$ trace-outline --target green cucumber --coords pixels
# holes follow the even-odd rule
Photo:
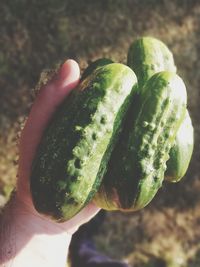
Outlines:
[[[95,203],[102,208],[109,210],[118,210],[131,211],[140,209],[147,205],[153,198],[158,190],[161,186],[164,178],[164,173],[166,169],[166,162],[169,157],[169,152],[174,142],[177,131],[184,118],[186,110],[186,104],[187,98],[185,85],[180,77],[172,72],[160,72],[152,76],[146,83],[142,89],[139,99],[139,104],[134,105],[134,99],[128,114],[121,134],[108,163],[108,168],[103,180],[102,184],[94,199]]]
[[[178,182],[185,175],[189,165],[191,158],[193,150],[194,144],[193,128],[190,116],[187,110],[185,118],[178,131],[176,137],[174,146],[171,149],[169,154],[170,158],[167,162],[167,169],[165,175],[165,179],[169,182]]]
[[[67,220],[71,218],[83,208],[92,198],[98,189],[104,175],[111,152],[121,129],[121,124],[132,99],[137,79],[133,71],[128,67],[122,64],[117,63],[113,63],[97,69],[81,82],[77,88],[71,92],[71,93],[59,108],[46,130],[40,144],[32,166],[32,173],[30,179],[30,188],[34,205],[37,211],[46,215],[59,222]]]
[[[105,58],[101,58],[99,59],[98,59],[90,63],[86,69],[84,71],[81,77],[81,81],[85,79],[88,76],[96,69],[103,66],[113,63],[113,61],[109,59]]]
[[[151,37],[142,37],[133,42],[130,47],[128,53],[127,61],[127,65],[135,72],[138,79],[138,83],[140,88],[144,86],[145,82],[153,75],[158,72],[163,71],[167,71],[176,72],[176,67],[174,62],[173,55],[166,45],[158,39]]]
[[[162,71],[167,71],[176,72],[176,67],[174,61],[173,55],[169,49],[164,43],[159,40],[155,38],[149,37],[144,37],[136,40],[130,47],[128,53],[127,65],[131,67],[136,74],[138,79],[139,86],[138,87],[138,92],[139,94],[141,89],[149,78],[157,72]],[[170,182],[178,182],[184,176],[186,172],[190,162],[193,149],[193,129],[190,116],[187,111],[183,125],[181,125],[176,137],[174,146],[170,149],[170,157],[167,163],[167,168],[165,176],[165,179]]]

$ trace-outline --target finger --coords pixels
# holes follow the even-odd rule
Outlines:
[[[62,229],[66,231],[66,229],[69,234],[74,234],[81,225],[88,222],[89,221],[100,211],[100,208],[96,206],[93,202],[90,202],[89,204],[76,215],[71,219],[70,220],[63,223],[59,223],[59,225]]]
[[[57,75],[46,85],[40,90],[36,99],[33,104],[32,108],[24,128],[21,135],[20,144],[19,151],[20,149],[19,170],[18,174],[21,180],[23,176],[24,177],[28,178],[33,158],[42,135],[50,119],[58,106],[74,87],[78,84],[79,80],[80,72],[78,64],[73,60],[67,60],[61,67]]]

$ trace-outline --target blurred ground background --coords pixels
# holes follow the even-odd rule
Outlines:
[[[68,58],[75,58],[83,69],[88,61],[103,57],[109,57],[116,61],[125,63],[127,51],[131,42],[139,36],[150,35],[158,38],[165,42],[173,52],[180,76],[184,79],[188,92],[188,106],[193,122],[195,130],[195,149],[190,167],[182,183],[178,184],[165,184],[150,205],[141,211],[133,214],[109,213],[100,233],[95,238],[96,244],[101,251],[115,258],[123,259],[136,267],[200,267],[200,137],[200,118],[199,111],[200,95],[199,91],[200,76],[200,1],[184,0],[174,1],[158,0],[84,0],[45,0],[41,1],[33,0],[0,0],[0,7],[0,203],[2,207],[15,183],[17,154],[16,141],[20,123],[28,113],[31,101],[31,91],[38,80],[41,72],[45,68],[51,68],[58,62]]]

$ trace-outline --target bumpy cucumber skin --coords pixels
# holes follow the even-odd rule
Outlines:
[[[113,63],[113,61],[109,59],[105,58],[101,58],[99,59],[98,59],[90,63],[88,67],[85,69],[81,77],[81,81],[83,80],[87,77],[96,69],[100,67],[105,66],[109,64]]]
[[[173,55],[166,45],[158,39],[150,37],[142,37],[144,38],[137,39],[130,47],[128,54],[127,65],[129,65],[137,75],[139,85],[138,88],[138,93],[140,93],[140,89],[144,86],[145,82],[155,73],[161,71],[167,71],[176,72],[176,67],[174,61]],[[193,134],[193,129],[189,115],[187,110],[186,117],[184,120],[183,125],[181,125],[176,137],[175,142],[169,153],[170,157],[167,163],[167,169],[165,175],[165,179],[169,182],[176,182],[180,181],[185,174],[189,165],[191,158],[193,150],[194,141]]]
[[[128,51],[127,64],[136,74],[138,81],[139,87],[143,87],[146,81],[153,75],[158,72],[163,71],[167,71],[176,72],[176,68],[173,57],[172,53],[164,43],[157,39],[152,37],[142,37],[133,42]]]
[[[123,130],[110,158],[108,165],[108,170],[104,178],[100,189],[95,196],[94,200],[97,205],[108,210],[115,210],[132,211],[140,209],[147,205],[152,199],[162,184],[164,177],[164,173],[166,169],[166,162],[169,157],[169,151],[174,142],[175,137],[179,127],[183,120],[186,110],[186,103],[187,99],[185,86],[182,80],[175,73],[169,72],[160,72],[151,77],[143,88],[139,100],[139,105],[132,105],[128,113]]]
[[[165,175],[165,179],[166,181],[176,183],[174,182],[179,182],[184,175],[185,175],[192,157],[193,150],[194,144],[194,136],[192,122],[188,111],[187,110],[185,118],[178,131],[176,137],[174,146],[171,149],[169,154],[170,158],[167,162],[167,169]]]
[[[109,157],[120,130],[121,123],[130,103],[137,79],[134,73],[129,67],[118,63],[114,63],[97,69],[80,84],[67,98],[56,113],[45,133],[39,146],[32,168],[32,174],[30,180],[30,188],[34,205],[37,211],[46,215],[59,222],[70,219],[86,205],[98,189],[106,169]]]

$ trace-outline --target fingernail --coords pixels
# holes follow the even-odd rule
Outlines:
[[[80,71],[78,63],[72,59],[69,59],[65,61],[61,67],[60,71],[60,75],[62,82],[62,86],[64,86],[64,87],[79,80],[80,75]]]

